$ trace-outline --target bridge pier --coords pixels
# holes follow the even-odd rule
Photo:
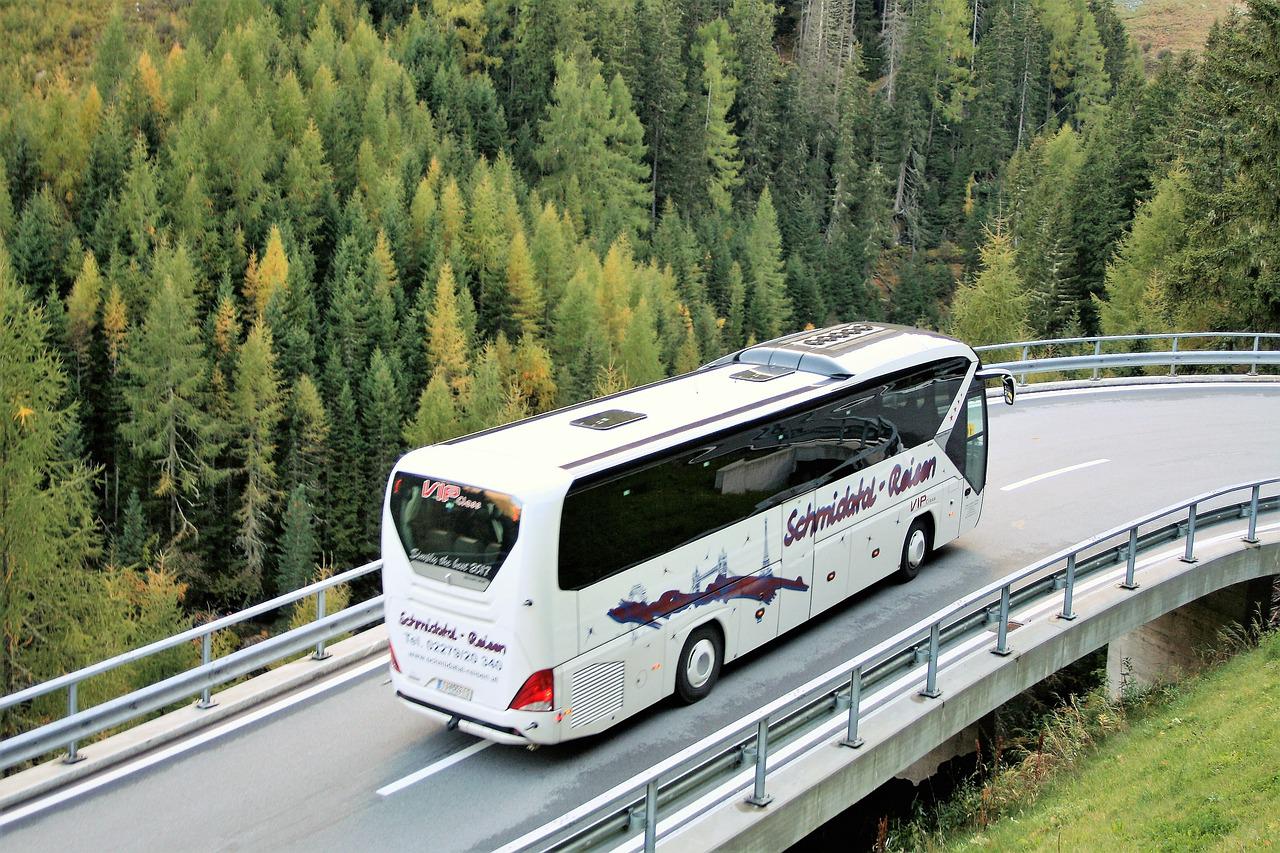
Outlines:
[[[1168,682],[1197,671],[1204,665],[1204,652],[1222,646],[1221,631],[1234,625],[1247,627],[1259,620],[1269,622],[1273,615],[1273,588],[1277,577],[1263,577],[1226,587],[1167,613],[1111,642],[1107,648],[1107,685],[1112,698],[1119,698],[1128,688],[1145,688],[1160,682]]]

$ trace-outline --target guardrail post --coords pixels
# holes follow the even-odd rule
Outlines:
[[[862,666],[857,666],[852,671],[850,678],[850,700],[848,724],[846,738],[841,741],[841,745],[856,749],[862,746],[864,741],[858,734],[858,728],[860,712],[860,699],[862,676]]]
[[[1130,590],[1138,589],[1138,585],[1135,580],[1137,541],[1137,528],[1135,527],[1130,529],[1130,535],[1128,547],[1126,575],[1125,580],[1120,586],[1125,589]]]
[[[1102,350],[1101,338],[1095,340],[1094,357],[1100,357]],[[1095,365],[1091,379],[1096,381],[1100,379],[1100,367],[1096,366]]]
[[[1197,505],[1193,503],[1189,506],[1188,521],[1188,530],[1186,538],[1186,543],[1184,555],[1180,560],[1185,563],[1195,563],[1197,561],[1193,554],[1196,525]]]
[[[1025,363],[1029,358],[1029,346],[1024,346],[1022,349],[1022,355],[1021,360]],[[1019,384],[1023,385],[1027,384],[1027,375],[1025,372],[1020,375]]]
[[[323,588],[317,591],[317,609],[316,622],[322,619],[326,616],[325,609],[325,594],[326,590]],[[317,642],[312,659],[318,661],[327,659],[329,656],[325,649],[325,641],[322,639]]]
[[[1063,608],[1058,618],[1069,621],[1076,619],[1076,615],[1073,611],[1073,592],[1075,580],[1077,555],[1073,553],[1067,557],[1066,577]]]
[[[646,784],[645,815],[645,826],[644,849],[646,853],[653,853],[656,848],[657,806],[657,794],[658,782],[656,778]]]
[[[997,645],[992,651],[995,655],[1006,656],[1010,654],[1011,650],[1008,646],[1008,637],[1010,602],[1010,585],[1004,585],[1001,590],[999,617],[997,628]]]
[[[920,691],[921,695],[930,698],[936,698],[941,695],[941,691],[937,688],[937,672],[939,652],[939,640],[940,626],[937,622],[930,627],[930,635],[926,682],[924,689]]]
[[[755,764],[755,778],[753,795],[746,799],[746,803],[759,807],[767,806],[773,798],[765,793],[765,780],[767,765],[768,741],[768,717],[759,721],[757,729]]]
[[[1176,354],[1179,350],[1179,339],[1176,335],[1172,337],[1172,352]],[[1171,361],[1169,376],[1173,377],[1177,375],[1177,366],[1176,359]]]
[[[202,637],[202,665],[208,665],[211,661],[211,640],[212,632],[206,632]],[[197,708],[206,709],[213,707],[218,703],[211,702],[211,686],[206,686],[202,691],[200,700],[197,703]]]
[[[78,682],[72,682],[68,687],[68,717],[74,716],[78,709]],[[71,740],[67,745],[67,752],[63,759],[63,763],[68,764],[74,764],[84,759],[84,757],[78,753],[78,740]]]
[[[1258,544],[1259,540],[1256,535],[1256,531],[1259,499],[1260,495],[1260,486],[1255,484],[1252,488],[1249,515],[1249,521],[1248,534],[1243,541],[1248,544]]]
[[[1255,336],[1253,346],[1253,352],[1255,356],[1255,360],[1260,348],[1260,334],[1259,336]],[[1253,376],[1258,375],[1256,359],[1251,365],[1250,370],[1248,375]]]

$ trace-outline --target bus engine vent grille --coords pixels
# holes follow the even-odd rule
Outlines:
[[[584,726],[623,709],[625,678],[625,663],[620,661],[591,664],[571,674],[571,705],[573,712],[571,719],[571,729]]]

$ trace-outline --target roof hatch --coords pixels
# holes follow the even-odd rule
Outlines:
[[[570,422],[572,425],[595,430],[608,430],[643,419],[648,416],[642,413],[618,409],[609,409],[578,418]]]

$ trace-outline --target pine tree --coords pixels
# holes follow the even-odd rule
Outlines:
[[[782,255],[781,237],[770,191],[767,186],[761,193],[753,219],[745,237],[744,258],[746,262],[747,330],[759,340],[766,340],[777,336],[790,326],[792,310],[787,297]]]
[[[633,68],[627,78],[632,82],[637,114],[645,129],[645,140],[650,156],[648,207],[651,220],[655,219],[659,203],[673,193],[682,193],[680,161],[688,156],[680,142],[680,118],[688,97],[682,60],[683,48],[681,34],[684,15],[682,5],[674,0],[640,0],[635,5],[636,31],[631,51],[634,55]]]
[[[150,561],[150,552],[155,538],[149,533],[142,503],[137,489],[132,489],[127,500],[120,532],[113,543],[112,563],[118,566],[125,567],[144,565]]]
[[[290,492],[282,523],[283,527],[278,546],[275,579],[275,589],[280,592],[295,590],[305,586],[315,571],[319,550],[319,545],[315,529],[314,510],[308,500],[305,487],[298,485]]]
[[[193,293],[195,273],[184,248],[161,252],[151,284],[154,295],[124,360],[126,378],[125,399],[130,415],[120,429],[140,461],[152,474],[151,492],[167,505],[167,530],[171,538],[194,531],[189,511],[201,498],[202,487],[222,478],[212,463],[220,451],[223,426],[206,412],[209,367],[202,352],[196,325]]]
[[[324,522],[324,550],[330,554],[335,565],[353,565],[370,550],[370,544],[363,541],[363,506],[368,493],[365,469],[359,462],[365,457],[356,400],[349,381],[342,381],[334,404],[330,437],[330,449],[332,462],[326,470],[323,511],[320,515]]]
[[[17,224],[11,246],[13,273],[41,299],[61,298],[63,281],[69,278],[64,272],[67,258],[66,253],[72,234],[69,224],[48,186],[44,187],[28,201]]]
[[[733,111],[737,118],[743,162],[744,193],[749,197],[759,196],[773,171],[780,132],[777,101],[778,83],[783,74],[781,63],[774,46],[775,25],[778,9],[773,0],[733,0],[727,17],[733,34],[737,62],[733,72],[739,83]]]
[[[710,170],[708,189],[711,205],[727,216],[732,208],[732,194],[742,182],[740,175],[742,164],[738,152],[738,140],[728,119],[728,114],[734,100],[738,81],[726,70],[719,44],[713,37],[702,48],[704,104],[704,156]]]
[[[380,508],[387,480],[396,460],[402,453],[401,439],[402,429],[402,393],[395,379],[391,360],[384,355],[380,348],[375,348],[363,381],[360,413],[367,451],[365,463],[366,500],[363,508],[365,523],[365,540],[372,544],[377,544],[381,522]]]

